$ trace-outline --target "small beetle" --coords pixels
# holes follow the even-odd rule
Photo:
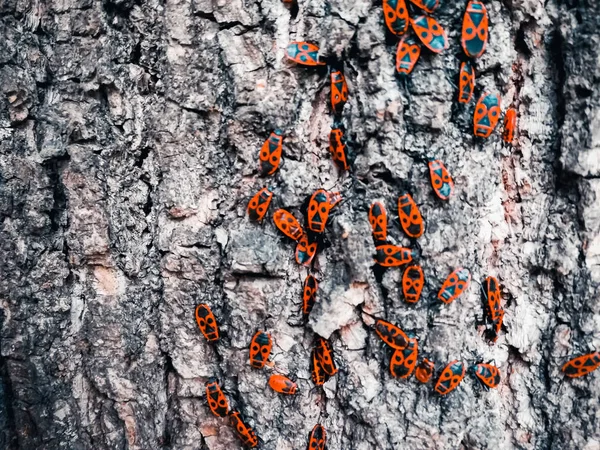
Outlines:
[[[269,386],[275,391],[279,393],[290,395],[296,394],[298,388],[296,383],[289,379],[289,378],[279,374],[272,374],[269,379]]]
[[[562,367],[562,371],[567,377],[576,378],[586,375],[596,370],[600,365],[600,352],[594,352],[583,355],[573,358],[565,363]]]
[[[220,417],[224,417],[228,415],[229,411],[229,407],[227,399],[223,393],[218,383],[215,379],[210,379],[206,384],[206,394],[209,407],[211,411],[215,416]]]
[[[465,374],[465,368],[463,363],[456,360],[454,360],[447,365],[442,372],[435,386],[435,391],[442,395],[446,395],[458,387],[458,386],[463,379]]]
[[[196,320],[199,327],[202,333],[208,342],[216,342],[219,338],[219,332],[217,323],[215,317],[210,308],[207,304],[199,304],[195,311]]]
[[[250,347],[250,365],[255,368],[262,369],[265,365],[270,355],[272,347],[272,342],[270,334],[260,330],[255,333],[252,339]]]

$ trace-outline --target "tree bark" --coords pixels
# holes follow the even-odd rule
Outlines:
[[[513,148],[503,143],[498,129],[487,141],[472,137],[473,104],[458,106],[454,84],[461,57],[460,34],[464,4],[447,1],[433,14],[449,32],[450,48],[438,56],[424,51],[411,77],[403,84],[394,74],[395,39],[386,34],[380,2],[301,0],[296,16],[278,0],[256,2],[195,0],[0,0],[0,295],[2,311],[0,409],[1,449],[236,449],[242,446],[225,419],[212,417],[203,395],[206,379],[217,376],[229,399],[255,429],[265,449],[303,449],[314,423],[325,424],[331,449],[600,449],[600,375],[565,381],[559,369],[570,355],[600,348],[600,87],[600,3],[594,0],[485,1],[490,17],[490,45],[477,63],[477,95],[487,89],[502,95],[503,111],[512,103],[518,110],[518,140]],[[272,210],[282,206],[298,214],[307,197],[318,187],[340,191],[344,198],[325,233],[326,246],[315,263],[320,284],[317,303],[305,327],[299,311],[304,270],[293,259],[294,246],[277,232],[270,217],[261,226],[249,222],[245,213],[247,199],[265,185],[274,187]],[[414,306],[404,303],[399,286],[402,270],[375,268],[367,209],[372,200],[383,199],[394,217],[396,199],[405,187],[413,194],[427,223],[419,259],[427,278],[422,300]],[[503,373],[500,387],[485,393],[470,376],[446,398],[437,396],[430,385],[392,379],[387,368],[389,353],[373,332],[366,312],[396,323],[419,339],[420,354],[436,361],[437,373],[450,360],[494,360]],[[331,119],[327,70],[292,66],[283,56],[288,41],[309,39],[320,44],[322,56],[343,60],[351,97],[342,114],[355,157],[351,176],[337,172],[328,153]],[[457,266],[468,267],[477,282],[495,274],[502,284],[507,330],[493,347],[482,337],[482,295],[475,282],[459,300],[441,307],[434,297],[446,275]],[[291,402],[267,388],[268,370],[256,371],[248,365],[248,345],[256,329],[269,329],[275,342],[272,357],[276,370],[296,375],[301,393]],[[321,393],[310,382],[309,356],[316,333],[331,340],[340,370]],[[275,177],[257,177],[258,148],[275,127],[285,131],[283,164]],[[454,177],[457,193],[447,204],[436,199],[429,184],[426,157],[442,158]],[[218,344],[208,346],[195,324],[194,309],[200,301],[211,305],[224,335]],[[395,220],[389,223],[393,239],[408,246]]]

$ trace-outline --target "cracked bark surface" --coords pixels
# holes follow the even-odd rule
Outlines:
[[[599,347],[600,333],[600,112],[599,3],[592,0],[488,1],[490,40],[485,55],[477,61],[477,89],[500,92],[504,111],[512,102],[519,111],[519,139],[514,149],[504,146],[497,130],[485,143],[472,138],[473,101],[468,108],[457,108],[452,78],[458,73],[463,3],[446,2],[434,15],[449,32],[451,47],[439,56],[425,52],[405,87],[394,76],[395,40],[386,35],[380,2],[336,0],[302,2],[295,18],[279,0],[257,2],[170,0],[0,0],[0,292],[2,319],[0,374],[0,447],[10,449],[241,449],[226,421],[211,416],[204,398],[204,382],[218,376],[230,400],[254,426],[266,449],[302,449],[317,420],[327,427],[330,449],[600,449],[599,404],[600,376],[564,381],[559,369],[569,355]],[[245,218],[246,199],[266,184],[275,188],[274,206],[298,212],[307,195],[320,187],[342,191],[345,200],[325,232],[329,246],[318,255],[319,295],[307,327],[300,326],[300,292],[306,271],[293,261],[293,246],[279,235],[270,220],[258,227]],[[367,208],[373,199],[383,199],[392,212],[402,184],[409,186],[427,222],[420,259],[427,281],[421,303],[410,307],[400,298],[400,270],[374,271]],[[470,378],[445,399],[435,396],[431,387],[391,379],[387,370],[388,354],[370,328],[364,311],[399,324],[418,337],[421,354],[433,358],[438,369],[451,360],[494,359],[504,375],[500,388],[483,393]],[[338,176],[326,147],[331,124],[326,73],[292,66],[283,57],[288,40],[318,41],[323,55],[343,57],[351,96],[342,116],[355,150],[354,177]],[[449,307],[430,303],[446,275],[456,266],[469,267],[476,281],[495,274],[503,285],[507,331],[494,347],[487,344],[475,322],[482,313],[477,283]],[[291,403],[268,389],[267,372],[252,370],[247,362],[249,341],[258,327],[270,330],[276,343],[272,358],[279,370],[296,374],[302,393]],[[308,357],[315,332],[331,339],[340,369],[321,395],[311,389]],[[285,131],[283,165],[273,179],[256,177],[258,148],[275,127]],[[457,195],[447,204],[434,199],[423,157],[441,157],[454,176]],[[202,301],[211,305],[225,335],[217,346],[206,345],[194,321],[194,307]],[[391,234],[406,245],[395,222]]]

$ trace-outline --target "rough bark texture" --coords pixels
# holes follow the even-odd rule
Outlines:
[[[0,297],[2,309],[0,411],[1,447],[9,449],[235,449],[241,447],[225,420],[212,417],[203,398],[207,377],[218,376],[235,406],[252,422],[266,449],[303,449],[310,429],[319,420],[328,428],[330,449],[468,448],[600,449],[600,375],[563,383],[560,368],[567,356],[600,344],[600,87],[600,6],[596,0],[487,0],[491,23],[489,47],[478,63],[477,90],[493,89],[503,96],[503,108],[514,102],[520,116],[518,145],[508,149],[497,132],[484,143],[472,138],[472,102],[467,109],[456,106],[452,78],[458,73],[463,2],[447,1],[435,15],[449,32],[451,47],[438,57],[426,52],[405,87],[394,76],[395,40],[386,35],[380,1],[302,0],[296,17],[278,0],[256,2],[196,0],[0,0]],[[330,246],[318,256],[319,299],[307,328],[301,326],[299,311],[301,284],[306,272],[293,261],[293,246],[279,235],[270,220],[259,226],[247,222],[246,199],[264,185],[275,186],[274,205],[298,212],[307,195],[319,187],[341,190],[345,200],[325,232]],[[401,184],[409,185],[427,221],[421,256],[427,282],[422,302],[407,306],[399,295],[400,270],[374,271],[367,207],[377,197],[394,206]],[[364,310],[397,323],[419,337],[420,349],[440,366],[451,360],[494,359],[504,374],[500,388],[483,393],[470,378],[445,399],[432,394],[432,387],[391,379],[387,370],[388,353],[370,329]],[[331,121],[326,72],[293,67],[282,57],[288,40],[317,40],[324,55],[343,57],[351,96],[342,116],[355,146],[354,177],[339,176],[328,155],[327,142]],[[441,308],[431,301],[445,276],[456,266],[469,267],[476,281],[495,274],[502,282],[508,332],[492,347],[486,343],[476,322],[482,315],[480,293],[475,283],[460,300]],[[302,393],[292,403],[267,388],[267,372],[249,368],[246,348],[256,328],[270,329],[275,341],[273,360],[280,371],[296,373]],[[310,388],[308,359],[314,332],[331,338],[341,372],[327,383],[324,397]],[[258,148],[274,127],[285,130],[284,163],[274,179],[256,177]],[[424,156],[442,157],[454,176],[458,192],[448,204],[436,200],[430,187]],[[194,306],[201,301],[211,304],[225,336],[217,346],[207,346],[194,321]],[[396,223],[390,232],[398,242],[404,242]]]

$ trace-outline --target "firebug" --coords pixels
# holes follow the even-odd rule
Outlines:
[[[454,184],[450,174],[441,160],[433,160],[429,162],[429,167],[432,187],[439,198],[443,200],[448,200],[454,191]]]
[[[483,138],[488,138],[496,126],[500,117],[501,109],[501,101],[499,95],[485,92],[479,99],[476,106],[474,114],[474,135]]]
[[[470,272],[466,269],[462,268],[456,268],[445,280],[438,294],[438,299],[447,304],[451,303],[463,293],[467,288],[471,280]]]
[[[328,380],[328,376],[323,369],[322,365],[321,365],[319,357],[317,353],[317,349],[315,347],[311,353],[310,367],[311,371],[311,378],[313,382],[316,386],[321,386]]]
[[[289,212],[283,209],[278,209],[273,215],[273,219],[275,224],[280,231],[285,235],[293,240],[298,241],[304,234],[303,230],[297,219]]]
[[[442,395],[446,395],[458,387],[458,386],[463,379],[465,374],[465,368],[463,363],[456,360],[454,360],[447,365],[442,372],[435,386],[435,391]]]
[[[316,301],[316,297],[318,286],[318,281],[313,275],[309,274],[306,278],[304,282],[303,289],[303,304],[302,311],[305,318],[307,318],[312,310]]]
[[[421,237],[424,231],[424,225],[422,217],[418,207],[411,195],[406,193],[398,198],[398,211],[401,227],[408,236],[415,239]]]
[[[447,34],[443,28],[436,20],[429,16],[423,15],[418,16],[410,19],[411,23],[416,35],[427,48],[435,53],[440,53],[449,46]]]
[[[369,212],[369,221],[372,228],[372,232],[373,236],[376,241],[385,242],[387,239],[387,213],[383,202],[376,201],[371,204]]]
[[[248,205],[247,210],[248,215],[251,221],[262,221],[268,209],[272,199],[273,193],[266,187],[261,189],[258,193],[253,196]]]
[[[409,342],[407,347],[401,350],[397,349],[392,356],[390,362],[390,372],[393,377],[404,379],[409,377],[415,369],[418,356],[418,341],[414,338],[409,338]]]
[[[310,199],[308,207],[307,216],[308,228],[315,233],[321,233],[324,231],[332,206],[330,202],[330,196],[328,192],[323,189],[319,189],[314,192]]]
[[[211,378],[206,384],[206,394],[209,407],[211,411],[215,416],[220,417],[224,417],[228,415],[229,411],[229,407],[227,399],[223,393],[217,381]]]
[[[313,428],[309,435],[307,450],[326,450],[327,437],[325,428],[320,424],[316,424]]]
[[[292,395],[296,394],[298,388],[296,383],[291,380],[287,377],[283,375],[277,374],[272,374],[269,379],[269,386],[275,391],[283,394]]]
[[[506,111],[504,119],[503,140],[512,146],[516,133],[517,114],[516,109],[510,108]]]
[[[421,361],[421,362],[417,367],[415,372],[415,376],[419,382],[424,383],[424,384],[429,382],[432,376],[435,367],[433,362],[426,358]]]
[[[304,234],[298,242],[296,249],[295,255],[297,263],[305,266],[309,266],[313,260],[316,254],[317,250],[317,242],[312,242],[308,235]]]
[[[383,11],[386,24],[390,32],[399,36],[403,34],[407,31],[409,22],[409,15],[405,0],[383,0]]]
[[[567,377],[576,378],[586,375],[596,370],[600,365],[600,352],[593,352],[588,354],[582,355],[571,359],[564,364],[561,370]]]
[[[256,448],[258,445],[258,438],[256,434],[253,429],[243,422],[238,411],[232,411],[229,416],[230,424],[244,445],[250,448]]]
[[[475,71],[473,65],[470,61],[462,62],[460,66],[459,79],[459,90],[458,103],[469,103],[473,95],[475,84]]]
[[[404,36],[400,41],[397,48],[396,57],[396,70],[399,74],[408,75],[412,72],[419,58],[421,51],[421,47],[418,41],[413,36]]]
[[[479,363],[470,367],[470,372],[487,388],[493,388],[497,387],[500,382],[501,378],[499,369],[495,366],[490,364],[484,363]]]
[[[402,290],[406,302],[411,303],[415,303],[419,301],[424,284],[424,274],[422,268],[418,265],[412,265],[407,267],[402,278]]]
[[[333,112],[338,115],[342,112],[343,108],[347,101],[348,97],[348,90],[346,80],[344,75],[341,71],[337,70],[332,70],[330,74],[331,86],[331,103]]]
[[[378,319],[375,324],[375,332],[384,343],[397,350],[404,350],[409,344],[409,338],[404,331],[397,326],[381,319]]]
[[[199,304],[195,311],[196,320],[199,327],[202,333],[208,342],[213,342],[219,340],[219,331],[217,323],[215,317],[210,308],[207,304]]]
[[[489,276],[484,280],[483,287],[484,291],[485,305],[485,309],[491,321],[494,321],[498,319],[502,311],[500,287],[497,279],[493,276]]]
[[[260,167],[260,171],[261,175],[272,175],[278,168],[281,160],[283,136],[281,130],[275,130],[264,143],[259,153]]]
[[[272,340],[270,334],[260,330],[256,332],[251,341],[250,348],[250,365],[255,368],[262,369],[268,360],[272,349]]]
[[[488,16],[487,11],[482,1],[472,0],[468,3],[463,20],[461,44],[466,55],[472,58],[478,58],[484,53],[488,38]]]
[[[375,262],[384,267],[394,267],[407,264],[411,262],[413,253],[411,249],[409,248],[388,244],[376,246],[376,253]]]
[[[329,341],[321,337],[320,336],[317,340],[315,348],[315,352],[319,363],[324,372],[329,376],[332,376],[336,374],[338,370],[336,367],[333,354],[333,350]]]
[[[333,160],[340,170],[349,170],[350,166],[349,167],[347,149],[344,136],[344,132],[339,122],[334,122],[333,127],[331,130],[329,140],[329,149]]]
[[[289,59],[298,64],[308,66],[314,66],[325,65],[325,62],[319,61],[319,47],[309,42],[290,42],[287,47],[286,55]]]

